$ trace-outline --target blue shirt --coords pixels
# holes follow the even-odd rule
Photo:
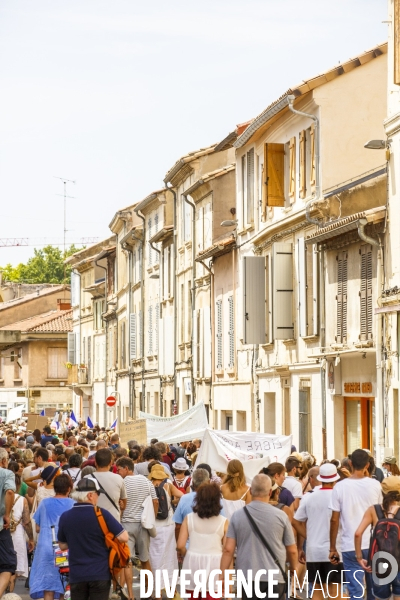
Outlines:
[[[42,435],[41,438],[41,442],[40,440],[41,446],[45,448],[47,443],[52,443],[53,439],[53,436],[51,435]]]
[[[15,480],[15,476],[13,472],[8,470],[9,469],[0,468],[0,530],[4,529],[3,528],[3,516],[5,513],[5,499],[6,491],[9,490],[16,491]]]
[[[289,507],[292,505],[295,499],[290,490],[286,489],[287,488],[282,488],[279,495],[279,502]]]
[[[72,508],[61,515],[59,522],[58,541],[68,544],[69,554],[70,582],[75,583],[93,581],[107,581],[111,579],[108,560],[109,551],[105,543],[105,539],[93,506],[89,503],[76,503]],[[124,530],[120,523],[105,509],[101,509],[108,529],[116,536],[120,535]]]
[[[178,524],[182,524],[185,517],[189,514],[193,512],[193,504],[197,493],[192,491],[182,496],[179,501],[178,505],[175,512],[173,516],[173,521]],[[220,515],[225,516],[223,508],[221,505]]]

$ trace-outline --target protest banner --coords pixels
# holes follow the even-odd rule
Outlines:
[[[39,414],[33,414],[29,413],[28,416],[27,422],[26,424],[27,430],[34,431],[32,430],[38,429],[42,432],[43,427],[49,424],[49,420],[46,416],[42,416]]]
[[[236,432],[212,430],[208,428],[205,433],[196,463],[207,463],[216,471],[225,473],[228,462],[233,459],[239,459],[243,464],[246,479],[249,481],[264,467],[273,462],[280,462],[284,464],[291,451],[292,436],[276,435],[251,432]]]
[[[119,431],[120,443],[122,447],[127,447],[128,441],[132,440],[136,440],[139,445],[147,445],[147,434],[146,419],[138,419],[126,422],[121,422],[119,425]]]
[[[147,439],[149,443],[152,438],[155,438],[166,443],[189,441],[198,438],[202,438],[208,425],[207,417],[203,401],[181,414],[170,417],[159,417],[143,412],[139,413],[140,418],[146,419],[147,425]]]

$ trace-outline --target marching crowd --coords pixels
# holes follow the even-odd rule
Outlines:
[[[390,582],[373,578],[371,562],[375,552],[386,551],[398,561],[400,553],[400,474],[395,456],[386,457],[382,469],[377,467],[369,450],[358,449],[342,460],[326,460],[317,465],[314,457],[307,453],[298,453],[295,447],[285,463],[270,463],[248,484],[241,461],[235,459],[228,462],[225,473],[216,472],[198,459],[201,440],[168,445],[155,439],[146,447],[132,439],[124,449],[116,432],[80,424],[78,428],[58,435],[48,426],[28,433],[24,427],[1,426],[0,434],[0,597],[14,590],[16,577],[24,577],[32,599],[52,600],[64,597],[65,585],[55,564],[55,548],[68,552],[71,600],[133,599],[134,566],[152,573],[162,570],[172,578],[177,569],[190,573],[187,587],[195,598],[196,572],[219,570],[220,581],[207,580],[207,598],[214,597],[219,588],[224,596],[229,596],[225,576],[233,567],[237,572],[258,574],[241,597],[256,598],[258,590],[270,597],[269,571],[274,569],[277,585],[273,590],[278,598],[299,597],[299,591],[319,600],[328,596],[386,600],[392,596],[400,596],[400,575],[395,572]],[[114,571],[110,558],[113,550],[129,549],[124,559]]]

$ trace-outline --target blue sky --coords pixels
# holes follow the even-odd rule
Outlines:
[[[54,175],[76,180],[76,185],[69,187],[67,226],[69,240],[86,236],[107,237],[108,225],[117,209],[141,199],[161,185],[164,174],[182,154],[219,141],[238,124],[252,118],[289,87],[321,72],[387,39],[387,0],[262,0],[203,0],[197,3],[180,0],[141,2],[133,0],[1,0],[0,12],[0,237],[56,238],[62,241],[63,223],[62,184]],[[24,262],[33,252],[33,248],[0,248],[0,264]]]

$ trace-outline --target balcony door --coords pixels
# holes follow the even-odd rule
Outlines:
[[[346,456],[358,448],[373,450],[375,443],[375,402],[373,398],[356,398],[344,397],[344,432],[345,452]]]

